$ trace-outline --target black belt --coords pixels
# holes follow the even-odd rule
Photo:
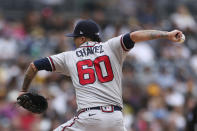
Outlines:
[[[96,107],[84,108],[83,110],[87,111],[90,110],[101,110],[102,106],[98,106]],[[112,106],[113,110],[116,111],[121,111],[123,109],[121,107],[117,106]],[[103,107],[104,107],[104,106],[103,105]]]
[[[113,107],[112,111],[105,111],[101,108],[107,107],[105,106],[101,106],[86,108],[82,109],[77,112],[76,116],[78,117],[79,114],[86,111],[91,110],[102,110],[104,112],[109,112],[118,111],[122,111],[122,108],[118,106],[115,106],[111,105],[112,109]]]

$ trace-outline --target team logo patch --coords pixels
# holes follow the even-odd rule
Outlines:
[[[80,30],[80,34],[83,34],[82,30],[81,32]]]
[[[98,32],[96,33],[95,34],[95,35],[99,35],[101,33]]]

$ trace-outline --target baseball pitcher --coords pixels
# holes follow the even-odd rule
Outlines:
[[[138,42],[157,39],[161,38],[170,40],[174,42],[179,42],[182,35],[182,31],[174,30],[170,32],[154,30],[142,30],[124,34],[110,39],[105,42],[101,42],[100,35],[99,27],[94,21],[90,20],[80,20],[76,25],[74,29],[73,33],[65,35],[68,37],[73,37],[77,48],[73,51],[69,51],[43,58],[35,61],[30,64],[26,72],[22,88],[22,92],[27,92],[27,91],[32,80],[35,76],[37,72],[41,70],[52,71],[60,73],[71,77],[74,86],[76,91],[76,98],[78,107],[77,112],[74,118],[67,122],[54,129],[54,131],[122,131],[126,131],[124,126],[122,110],[123,106],[121,81],[122,75],[122,68],[123,62],[127,54],[134,46]]]

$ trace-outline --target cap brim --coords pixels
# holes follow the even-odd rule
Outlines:
[[[77,37],[78,35],[71,33],[67,34],[65,34],[65,36],[70,37]]]

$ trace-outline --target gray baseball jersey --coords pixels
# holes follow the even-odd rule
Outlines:
[[[76,97],[78,108],[78,110],[85,108],[94,107],[96,106],[115,105],[123,107],[122,96],[121,80],[122,72],[122,67],[123,61],[127,53],[127,49],[125,47],[123,43],[122,36],[118,36],[111,39],[105,42],[101,43],[95,42],[91,42],[91,41],[83,43],[80,47],[73,51],[64,52],[59,54],[48,57],[53,68],[53,71],[58,72],[71,77],[74,86],[76,91]]]

